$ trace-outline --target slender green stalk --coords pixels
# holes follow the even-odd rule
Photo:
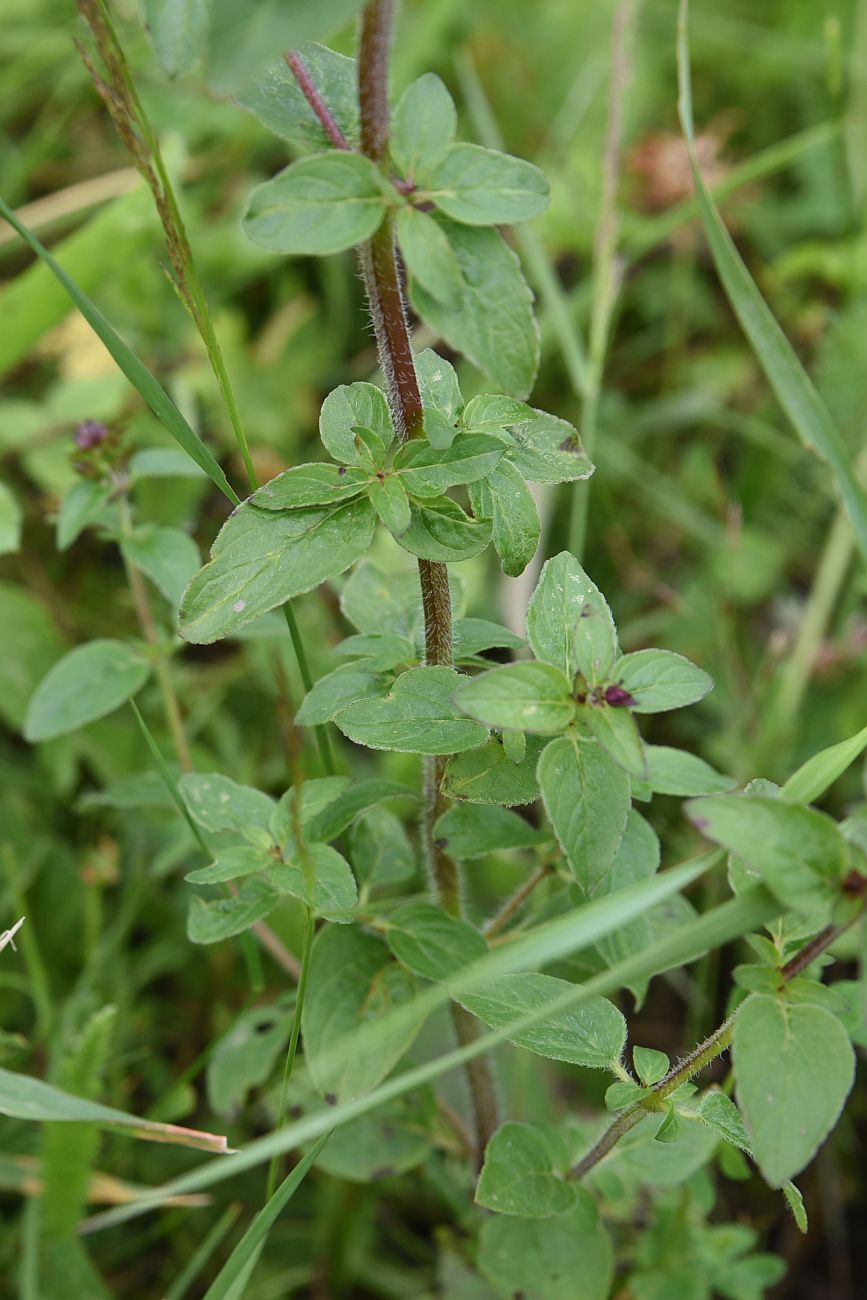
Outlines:
[[[234,1225],[240,1212],[240,1206],[237,1202],[229,1205],[187,1260],[165,1293],[164,1300],[182,1300]]]
[[[595,448],[599,405],[605,361],[614,311],[620,288],[622,269],[618,262],[619,219],[617,209],[617,189],[620,177],[622,142],[622,103],[628,74],[626,45],[628,32],[634,16],[634,0],[618,0],[613,19],[611,72],[608,103],[608,121],[602,167],[602,186],[593,249],[592,297],[588,363],[580,424],[581,437],[587,454],[592,461]],[[591,479],[573,485],[569,529],[569,548],[580,561],[585,549]]]
[[[278,1107],[277,1132],[281,1129],[286,1121],[289,1086],[293,1072],[300,1032],[301,1021],[309,973],[311,948],[315,930],[315,921],[312,909],[308,907],[305,910],[305,927],[297,994],[280,1092]],[[275,1155],[270,1163],[267,1183],[266,1200],[270,1200],[276,1188],[280,1162],[279,1156]]]

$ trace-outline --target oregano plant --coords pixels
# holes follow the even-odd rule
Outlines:
[[[719,1224],[716,1180],[758,1177],[784,1197],[801,1232],[808,1222],[796,1179],[810,1165],[842,1114],[865,1038],[863,985],[834,969],[862,924],[867,891],[867,821],[862,803],[840,822],[816,805],[867,746],[867,728],[815,754],[782,784],[723,773],[692,750],[646,739],[668,734],[653,718],[700,704],[714,684],[700,663],[617,633],[618,591],[603,595],[577,554],[543,539],[538,487],[585,492],[594,467],[572,422],[532,406],[540,333],[510,228],[547,210],[549,182],[532,162],[470,141],[448,87],[430,71],[391,93],[392,0],[324,4],[173,0],[143,5],[150,39],[168,77],[202,60],[209,86],[287,143],[292,161],[248,195],[241,228],[251,244],[283,258],[355,256],[376,349],[375,373],[338,384],[320,402],[317,452],[260,482],[167,162],[137,91],[106,0],[78,0],[88,31],[84,56],[121,138],[155,198],[175,287],[205,348],[249,482],[233,484],[186,415],[29,231],[18,229],[59,278],[179,448],[137,446],[110,422],[84,421],[75,434],[76,481],[59,502],[55,541],[62,552],[96,536],[123,568],[138,632],[94,638],[59,656],[28,699],[23,735],[45,747],[123,709],[131,715],[144,767],[180,838],[164,870],[176,872],[186,936],[202,962],[241,960],[252,995],[183,1081],[206,1081],[197,1106],[207,1131],[163,1128],[91,1101],[108,1055],[110,1017],[88,1021],[66,1073],[46,1083],[0,1070],[0,1111],[47,1124],[42,1161],[62,1163],[63,1124],[122,1127],[215,1150],[213,1133],[253,1106],[261,1137],[151,1189],[136,1189],[86,1224],[93,1232],[241,1178],[248,1220],[211,1268],[209,1297],[255,1295],[260,1256],[279,1274],[291,1199],[317,1182],[337,1205],[347,1186],[386,1187],[393,1213],[416,1177],[428,1196],[428,1294],[557,1300],[691,1296],[753,1300],[782,1277],[782,1265],[750,1227]],[[185,686],[209,654],[290,638],[304,690],[265,742],[278,757],[258,784],[248,761],[219,772],[202,763]],[[703,969],[736,942],[739,954],[714,1028],[668,1052],[635,1032],[635,1017],[659,980],[697,992],[682,969]],[[205,562],[190,531],[147,518],[143,487],[166,478],[207,476],[228,502]],[[520,629],[479,616],[460,564],[481,556],[477,573],[533,577]],[[93,1267],[76,1235],[79,1203],[32,1228],[44,1278]],[[318,601],[344,635],[313,657],[327,667],[314,681],[293,601]],[[318,43],[357,15],[354,57]],[[252,1202],[246,1170],[268,1167]],[[337,1279],[333,1295],[361,1294]]]

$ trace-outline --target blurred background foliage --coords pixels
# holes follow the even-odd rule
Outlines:
[[[96,636],[137,634],[118,550],[91,529],[61,553],[53,540],[59,500],[76,478],[71,434],[81,419],[105,420],[131,450],[169,444],[54,281],[5,226],[0,229],[0,537],[0,896],[3,918],[31,917],[0,969],[0,1061],[159,1118],[226,1126],[235,1144],[271,1125],[273,1068],[287,1035],[291,993],[238,1020],[251,997],[236,947],[192,948],[185,937],[187,835],[153,774],[132,716],[123,711],[74,735],[29,749],[18,734],[29,692],[64,648]],[[780,780],[811,752],[861,727],[867,690],[865,573],[836,517],[830,474],[789,429],[732,317],[688,204],[688,164],[676,120],[675,0],[642,0],[628,42],[629,73],[620,90],[624,142],[618,194],[621,288],[602,385],[585,565],[612,602],[626,650],[652,642],[685,653],[713,674],[717,689],[700,707],[654,720],[651,741],[688,746],[742,781],[758,775]],[[867,7],[863,0],[696,0],[691,22],[698,142],[709,179],[732,187],[720,205],[750,268],[857,454],[863,446],[867,387]],[[169,85],[158,70],[133,0],[112,6],[148,112],[163,141],[261,478],[317,454],[317,409],[334,384],[371,376],[376,361],[352,257],[284,261],[246,242],[238,220],[251,188],[288,162],[287,146],[231,103],[210,99],[195,72]],[[67,0],[6,0],[0,32],[0,189],[151,367],[240,484],[244,475],[203,349],[169,281],[160,226],[72,43],[82,33]],[[479,86],[508,150],[536,161],[552,178],[552,208],[535,226],[537,261],[554,272],[585,335],[608,118],[612,4],[555,0],[406,0],[394,60],[394,90],[427,69],[440,73],[462,106],[462,138],[480,139]],[[273,1237],[254,1295],[434,1295],[436,1235],[450,1187],[425,1172],[412,1187],[310,1179]],[[267,630],[242,642],[183,649],[172,662],[196,764],[279,794],[290,770],[317,774],[315,752],[290,729],[301,688],[288,640]],[[816,1232],[799,1242],[781,1207],[756,1184],[727,1183],[723,1209],[752,1223],[791,1269],[775,1294],[844,1300],[863,1294],[867,1276],[857,1225],[866,1205],[855,1131],[866,1126],[864,1089],[804,1182]],[[89,1247],[115,1295],[162,1296],[227,1205],[257,1206],[261,1179],[243,1176],[207,1210],[180,1207],[95,1237]],[[704,986],[654,992],[641,1015],[637,1039],[676,1052],[712,1024],[727,995],[726,965],[703,972]],[[0,1162],[0,1278],[13,1279],[27,1241],[35,1131],[8,1122]],[[184,527],[206,548],[227,509],[203,477],[143,479],[135,490],[138,519]],[[514,1112],[542,1119],[548,1106],[531,1081],[545,1070],[562,1102],[598,1101],[595,1084],[516,1054],[504,1083]],[[470,613],[521,624],[527,583],[495,577],[492,556],[460,565]],[[534,403],[581,425],[582,409],[546,303],[540,304],[543,356]],[[192,1163],[189,1153],[103,1138],[96,1165],[135,1182],[157,1182]],[[329,650],[345,632],[334,593],[325,589],[296,602],[316,677],[335,665]],[[488,859],[473,868],[472,907],[481,916],[521,872],[511,860]],[[673,799],[653,807],[668,862],[693,844]],[[570,488],[543,498],[546,554],[566,545]],[[831,792],[836,814],[860,796],[857,768]],[[155,686],[140,703],[168,752]],[[392,754],[388,774],[416,780],[415,760]],[[298,920],[288,903],[277,929],[296,945]],[[455,1274],[441,1294],[481,1297]],[[461,367],[465,397],[482,387],[480,375]],[[361,773],[369,760],[344,748],[341,763]],[[117,1009],[110,1027],[92,1019],[109,1002]],[[101,1295],[89,1274],[74,1294]],[[381,542],[383,564],[399,563]]]

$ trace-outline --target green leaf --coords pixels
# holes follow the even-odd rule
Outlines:
[[[132,1136],[142,1139],[191,1147],[211,1152],[226,1152],[226,1138],[217,1135],[153,1121],[132,1115],[84,1098],[74,1096],[38,1079],[0,1068],[0,1114],[30,1122],[73,1123],[87,1123],[127,1132]]]
[[[736,784],[734,779],[719,773],[702,759],[688,752],[664,746],[644,745],[647,764],[647,781],[655,793],[685,797],[722,793],[731,790]]]
[[[403,93],[395,108],[392,121],[390,148],[392,158],[403,178],[416,182],[422,177],[426,177],[448,151],[454,137],[457,120],[455,105],[449,92],[440,78],[432,73],[426,73],[411,83]]]
[[[436,1105],[431,1090],[425,1089],[410,1093],[333,1132],[326,1148],[317,1163],[317,1167],[334,1177],[356,1183],[371,1183],[383,1178],[396,1176],[418,1166],[430,1153],[435,1133]]]
[[[273,46],[268,56],[274,60],[263,68],[234,97],[239,105],[251,113],[271,131],[308,152],[320,152],[333,147],[333,143],[307,99],[283,56],[273,59]],[[351,145],[359,140],[356,61],[322,45],[312,43],[296,44],[296,50],[336,124]]]
[[[409,638],[392,633],[363,633],[345,638],[335,649],[335,653],[341,657],[358,657],[365,661],[364,666],[371,670],[381,671],[393,669],[400,665],[414,663],[418,656],[415,645]]]
[[[396,539],[400,539],[410,526],[411,516],[410,502],[404,484],[396,474],[390,472],[380,480],[376,479],[371,481],[368,491],[369,498],[381,522]]]
[[[250,829],[269,830],[276,806],[274,800],[259,790],[235,783],[232,779],[217,773],[184,773],[178,781],[178,790],[191,817],[205,831],[212,834],[230,833],[242,836]]]
[[[340,385],[329,393],[322,405],[319,422],[320,440],[335,460],[351,465],[359,464],[359,454],[354,430],[359,426],[377,433],[387,448],[395,436],[385,394],[373,384],[357,382],[349,385]]]
[[[808,1230],[808,1220],[803,1198],[801,1192],[793,1182],[788,1181],[783,1183],[781,1190],[792,1214],[797,1228],[802,1234],[806,1234]]]
[[[734,1102],[718,1088],[714,1087],[702,1093],[695,1103],[690,1105],[684,1114],[697,1119],[709,1127],[721,1138],[732,1146],[751,1155],[749,1140],[740,1112]]]
[[[404,206],[398,212],[396,224],[397,237],[403,259],[410,276],[438,301],[446,305],[456,306],[463,296],[463,279],[458,261],[441,226],[427,213],[410,206]]]
[[[709,675],[682,656],[662,649],[647,649],[623,655],[615,665],[612,674],[615,681],[632,695],[634,702],[628,706],[636,713],[657,713],[688,706],[702,699],[713,687],[713,682]]]
[[[493,648],[523,649],[525,644],[523,639],[504,626],[485,619],[473,618],[459,618],[454,622],[453,633],[454,654],[456,659],[480,655],[482,651]]]
[[[284,1004],[253,1006],[240,1013],[216,1044],[207,1062],[206,1083],[208,1105],[223,1118],[230,1118],[238,1114],[251,1090],[267,1082],[288,1039],[291,1026],[291,1010]]]
[[[58,514],[56,530],[56,543],[58,551],[63,551],[69,548],[85,528],[98,520],[103,508],[109,500],[111,488],[102,482],[85,480],[78,481],[64,494]]]
[[[349,922],[354,918],[350,915],[357,902],[357,890],[354,876],[348,862],[337,850],[326,844],[315,843],[308,846],[295,862],[276,865],[272,861],[267,876],[267,882],[280,892],[299,898],[313,908],[316,914],[334,922]]]
[[[367,241],[382,223],[388,204],[397,198],[374,163],[361,155],[341,150],[298,160],[253,191],[242,223],[245,233],[254,243],[271,251],[291,255],[327,255],[340,252]]]
[[[439,164],[425,175],[426,191],[440,210],[455,221],[480,226],[515,223],[527,220],[544,212],[549,204],[550,188],[546,176],[534,165],[510,155],[469,143],[452,144]]]
[[[23,225],[0,197],[0,213],[50,269],[106,348],[128,380],[182,449],[204,471],[219,490],[235,505],[239,500],[212,454],[202,442],[161,386],[123,341],[96,306],[54,259],[35,236]]]
[[[449,798],[466,800],[472,803],[518,806],[530,803],[538,797],[539,791],[536,775],[536,765],[544,740],[529,736],[524,759],[516,764],[505,751],[503,739],[493,738],[480,748],[451,758],[447,763],[442,792]]]
[[[377,474],[385,464],[387,448],[383,438],[373,430],[356,425],[353,430],[356,452],[359,462],[368,473]]]
[[[416,868],[415,853],[400,819],[379,805],[375,805],[362,814],[352,827],[350,833],[350,856],[358,879],[371,889],[407,880],[413,876]]]
[[[596,742],[580,740],[572,736],[565,736],[549,743],[539,760],[537,775],[547,814],[572,871],[587,896],[604,889],[624,834],[631,805],[630,781],[627,775]]]
[[[508,1034],[508,1041],[544,1057],[596,1069],[606,1069],[619,1060],[626,1041],[626,1022],[618,1009],[604,997],[595,997],[572,1009],[555,1011],[536,1022],[534,1026]],[[567,981],[539,973],[523,972],[499,976],[471,992],[455,994],[463,1006],[492,1028],[506,1027],[531,1012],[542,1012],[547,1005],[556,1001],[570,987]]]
[[[74,731],[113,712],[142,688],[150,675],[150,665],[138,650],[122,641],[98,639],[77,647],[55,663],[39,684],[29,702],[24,725],[24,737],[32,743],[48,740]]]
[[[346,781],[346,786],[334,797],[327,799],[320,808],[313,810],[305,806],[301,814],[306,833],[310,839],[330,841],[347,829],[360,815],[381,802],[402,799],[417,803],[421,797],[418,792],[411,787],[394,781],[376,779],[364,781]],[[308,781],[303,789],[307,790],[312,783]]]
[[[663,1052],[650,1048],[635,1046],[633,1050],[633,1061],[636,1072],[643,1085],[650,1087],[665,1077],[669,1070],[670,1064],[668,1056]]]
[[[777,1188],[800,1172],[811,1160],[836,1122],[854,1080],[855,1055],[844,1028],[833,1014],[819,1007],[787,1003],[784,999],[752,994],[738,1011],[734,1029],[733,1056],[737,1098],[760,1170],[770,1185]]]
[[[304,698],[295,716],[296,725],[315,726],[333,720],[337,713],[354,701],[385,692],[387,684],[385,678],[361,664],[353,664],[344,664],[318,680]]]
[[[454,501],[446,497],[434,497],[422,503],[411,501],[411,522],[409,527],[400,537],[400,545],[417,557],[443,563],[453,563],[468,559],[484,550],[491,538],[491,522],[473,519]]]
[[[848,866],[847,844],[832,819],[820,812],[772,799],[737,794],[694,799],[686,807],[687,814],[702,834],[747,862],[759,872],[768,888],[787,906],[803,913],[826,910],[840,895],[840,887]]]
[[[579,712],[580,719],[613,759],[633,777],[642,781],[648,777],[643,745],[635,719],[629,709],[602,704],[583,706]]]
[[[815,450],[829,465],[840,490],[860,550],[867,557],[867,495],[859,482],[841,432],[750,275],[725,226],[704,181],[695,150],[687,22],[689,5],[681,1],[678,42],[679,115],[689,151],[699,211],[716,269],[734,311],[783,410],[806,446]]]
[[[303,1156],[254,1218],[205,1295],[205,1300],[237,1300],[242,1294],[272,1227],[283,1213],[287,1204],[321,1153],[328,1140],[327,1133],[319,1139],[307,1154]]]
[[[306,508],[284,513],[261,512],[247,502],[240,506],[219,532],[211,551],[211,560],[195,575],[182,600],[179,625],[180,634],[191,643],[205,644],[230,635],[258,617],[344,571],[367,551],[373,534],[375,515],[366,497],[335,507]]]
[[[198,547],[193,539],[181,529],[148,524],[137,528],[132,535],[121,540],[121,549],[127,561],[144,573],[173,607],[178,605],[185,590],[201,563]]]
[[[571,680],[579,669],[590,683],[606,680],[617,653],[617,635],[611,612],[604,598],[572,554],[564,551],[546,561],[528,607],[527,637],[536,658],[559,668]]]
[[[499,440],[485,435],[460,435],[447,449],[436,449],[423,440],[415,439],[405,444],[395,456],[393,466],[407,490],[416,497],[427,498],[437,497],[451,487],[472,482],[489,476],[503,456],[503,446]]]
[[[431,349],[427,348],[418,353],[414,358],[417,377],[424,407],[434,410],[449,424],[453,424],[463,403],[456,373],[453,366]]]
[[[409,286],[413,309],[454,349],[462,353],[497,384],[520,398],[529,393],[535,379],[539,353],[538,332],[532,308],[532,295],[523,277],[517,257],[495,230],[465,226],[438,217],[460,266],[464,291],[459,304],[441,304],[417,282]]]
[[[593,473],[594,467],[584,452],[577,430],[564,420],[500,394],[484,394],[471,399],[461,417],[461,423],[467,430],[492,433],[500,432],[506,439],[508,457],[528,481],[554,484],[585,479]]]
[[[463,677],[451,668],[428,666],[408,670],[397,678],[385,697],[356,701],[336,716],[336,724],[349,739],[372,748],[422,754],[452,754],[484,744],[487,734],[483,727],[463,716],[453,700]]]
[[[253,494],[248,503],[261,510],[281,511],[316,505],[330,505],[337,504],[361,493],[369,483],[369,474],[363,469],[324,462],[314,462],[293,467],[276,476]]]
[[[490,853],[517,848],[531,848],[550,842],[550,835],[535,828],[523,817],[505,808],[495,806],[479,807],[459,802],[441,815],[435,824],[434,834],[450,855],[462,861],[485,856]]]
[[[601,1223],[594,1199],[586,1189],[575,1187],[576,1206],[570,1212],[551,1219],[539,1220],[491,1217],[482,1224],[478,1260],[479,1269],[491,1281],[502,1300],[513,1300],[517,1294],[528,1300],[577,1300],[576,1281],[580,1280],[580,1300],[605,1300],[609,1295],[613,1271],[613,1252],[610,1240]]]
[[[823,750],[809,758],[785,783],[779,796],[783,801],[794,803],[811,803],[818,799],[859,756],[867,746],[867,726],[850,738]]]
[[[23,726],[29,700],[36,686],[63,653],[65,646],[44,605],[20,586],[0,582],[0,625],[3,629],[6,652],[0,656],[0,718],[11,730],[20,731]]]
[[[187,922],[187,936],[192,943],[205,945],[219,942],[242,933],[270,914],[281,901],[281,893],[264,878],[253,877],[244,881],[237,893],[225,898],[206,900],[199,896],[193,896],[190,900]]]
[[[206,0],[144,0],[144,13],[145,23],[159,63],[164,73],[170,78],[174,78],[187,71],[204,53],[208,34],[209,16]]]
[[[345,583],[340,600],[342,614],[362,632],[377,633],[392,633],[412,639],[423,619],[422,602],[417,566],[395,573],[387,574],[370,561],[366,559],[354,570]]]
[[[547,664],[532,662],[522,662],[489,670],[475,677],[461,687],[457,697],[460,708],[470,715],[494,728],[524,730],[540,734],[554,735],[563,731],[575,715],[575,703],[570,694],[570,684],[561,671]]]
[[[512,578],[521,574],[534,556],[541,533],[541,526],[533,497],[520,471],[507,460],[503,459],[481,482],[470,485],[470,497],[476,517],[489,517],[492,522],[492,543],[501,559],[504,572]]]
[[[308,0],[249,0],[240,10],[235,0],[211,0],[211,17],[208,71],[211,89],[220,96],[230,95],[239,90],[274,59],[274,52],[298,47],[306,42],[322,39],[347,23],[360,9],[362,0],[319,0],[312,6]]]
[[[233,881],[270,868],[274,866],[275,860],[273,853],[261,847],[246,844],[232,846],[218,851],[213,862],[206,867],[194,869],[186,874],[184,878],[190,884],[212,884]]]
[[[436,982],[442,981],[487,954],[487,944],[479,931],[465,921],[450,915],[431,903],[410,903],[402,906],[389,919],[386,940],[393,955],[414,973]]]
[[[310,962],[309,982],[303,1010],[302,1029],[306,1063],[318,1091],[328,1100],[346,1101],[371,1091],[394,1067],[411,1045],[423,1017],[402,1017],[396,1026],[383,1020],[387,1012],[410,1003],[416,990],[413,978],[392,960],[384,943],[356,927],[332,926],[321,929],[314,940]],[[366,1048],[362,1041],[349,1058],[334,1054],[335,1042],[348,1036],[363,1023],[382,1020],[382,1032]]]
[[[494,1212],[529,1219],[546,1219],[564,1214],[573,1209],[579,1196],[587,1195],[585,1190],[559,1176],[564,1167],[568,1167],[568,1154],[564,1149],[565,1144],[553,1127],[513,1122],[507,1122],[500,1127],[489,1141],[475,1195],[476,1203]]]

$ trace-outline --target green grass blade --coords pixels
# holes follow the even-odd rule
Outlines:
[[[541,1018],[576,1007],[596,995],[609,994],[637,980],[677,968],[758,927],[780,913],[780,905],[760,886],[713,909],[697,920],[691,919],[671,934],[564,994],[561,998],[505,1027],[482,1035],[471,1043],[387,1080],[366,1096],[343,1104],[314,1111],[289,1126],[258,1139],[227,1161],[212,1161],[163,1185],[160,1189],[134,1203],[113,1209],[89,1221],[91,1230],[112,1226],[161,1205],[167,1197],[202,1189],[313,1140],[438,1077],[495,1048],[516,1033],[533,1026]],[[682,870],[674,869],[657,879],[677,876],[681,888],[685,878]],[[489,977],[490,956],[474,965]],[[542,943],[541,933],[551,929],[547,925],[529,938]],[[526,968],[527,962],[518,962],[516,969]],[[645,906],[652,905],[646,897]]]
[[[255,1217],[205,1296],[205,1300],[238,1300],[257,1262],[270,1230],[318,1157],[329,1136],[326,1132],[298,1163]]]
[[[235,505],[240,501],[218,463],[158,382],[120,337],[98,308],[56,261],[38,239],[18,219],[10,207],[0,197],[0,213],[52,272],[58,280],[132,385],[178,444],[209,477],[218,489]]]
[[[181,1300],[233,1226],[240,1212],[240,1207],[236,1202],[229,1205],[192,1254],[165,1293],[164,1300]]]
[[[774,392],[801,440],[826,460],[834,475],[859,547],[867,559],[867,496],[859,483],[842,436],[815,387],[749,273],[720,216],[702,176],[695,149],[688,36],[688,0],[681,0],[678,35],[679,115],[689,151],[699,211],[714,263],[731,305]]]

